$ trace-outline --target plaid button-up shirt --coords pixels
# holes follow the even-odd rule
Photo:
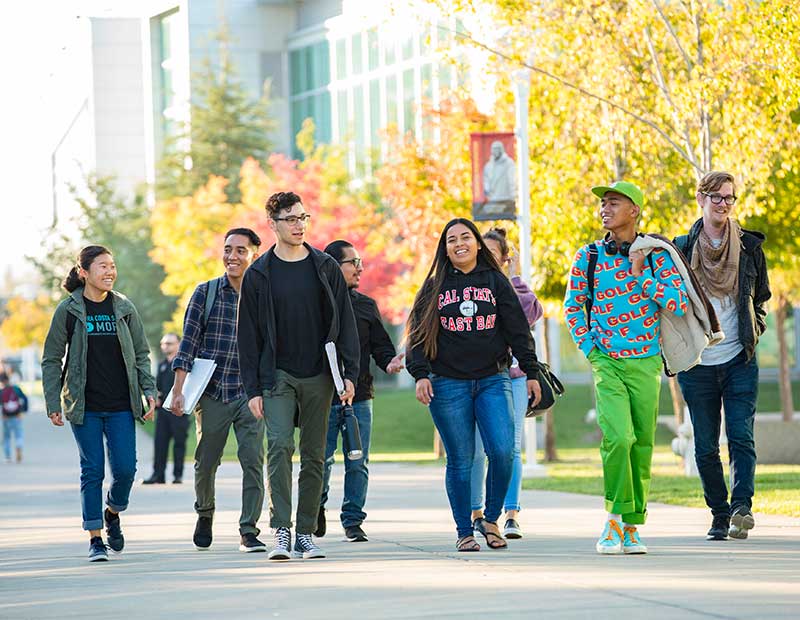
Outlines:
[[[228,403],[245,396],[239,373],[239,361],[237,341],[237,319],[239,295],[228,280],[227,275],[222,275],[222,284],[210,313],[207,325],[203,329],[203,317],[208,289],[207,282],[198,285],[189,301],[184,318],[183,334],[178,353],[172,364],[173,370],[181,369],[190,372],[196,357],[216,360],[217,367],[204,393],[217,400]],[[212,279],[211,286],[216,286],[216,282]]]

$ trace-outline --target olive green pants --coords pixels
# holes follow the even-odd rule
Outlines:
[[[281,370],[277,370],[275,387],[263,393],[268,452],[267,460],[268,489],[270,500],[270,524],[271,528],[292,527],[291,515],[292,501],[292,457],[295,447],[294,440],[295,418],[299,427],[300,470],[298,484],[298,502],[296,516],[296,533],[311,534],[315,531],[322,490],[326,441],[329,413],[334,392],[333,380],[328,372],[309,378],[297,378]]]
[[[215,506],[215,475],[220,464],[231,426],[233,426],[238,446],[237,455],[242,471],[242,506],[239,523],[240,534],[253,533],[258,535],[260,531],[256,524],[261,515],[265,492],[263,472],[264,458],[264,420],[255,418],[249,410],[246,398],[240,398],[227,404],[203,394],[196,409],[196,423],[197,445],[195,453],[195,489],[196,497],[195,510],[199,516],[213,517]]]
[[[603,434],[600,450],[604,473],[605,507],[609,513],[620,514],[626,524],[645,524],[647,513],[647,500],[650,488],[652,455],[654,444],[662,364],[660,355],[643,358],[614,359],[595,348],[590,353],[588,358],[592,366],[596,397],[597,419]]]

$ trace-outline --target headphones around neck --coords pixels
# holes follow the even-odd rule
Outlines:
[[[623,242],[618,246],[615,240],[610,238],[610,233],[607,233],[603,240],[605,251],[607,255],[614,255],[619,254],[624,257],[628,257],[630,252],[631,243],[627,242]],[[642,235],[641,233],[637,233],[637,237]]]

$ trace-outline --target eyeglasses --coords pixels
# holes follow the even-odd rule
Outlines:
[[[294,215],[290,215],[285,217],[274,217],[273,219],[276,221],[285,221],[288,225],[293,226],[300,222],[304,223],[311,219],[311,214],[306,213],[299,216]]]
[[[179,344],[179,342],[175,341],[163,341],[159,343],[161,344],[159,345],[163,346],[167,345],[172,346],[178,346]]]
[[[721,204],[724,201],[726,205],[731,206],[737,201],[737,196],[733,195],[723,196],[720,194],[711,194],[704,192],[700,192],[709,198],[712,204],[717,205]]]
[[[361,258],[359,257],[355,257],[357,258],[353,258],[340,261],[340,264],[351,263],[352,263],[355,268],[357,269],[362,267],[363,262]]]

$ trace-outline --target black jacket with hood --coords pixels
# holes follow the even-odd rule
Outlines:
[[[738,332],[739,340],[743,346],[748,361],[754,356],[759,337],[766,329],[766,303],[771,297],[765,256],[762,247],[766,237],[763,233],[742,229],[740,238],[741,248],[739,263],[739,286],[737,303],[738,313]],[[692,226],[689,233],[675,238],[674,243],[683,253],[690,264],[694,248],[703,226],[703,221],[701,217]]]
[[[422,343],[413,347],[407,363],[408,369],[416,381],[428,377],[430,373],[452,378],[467,379],[485,378],[509,367],[510,363],[509,346],[529,379],[537,379],[539,366],[529,325],[513,286],[503,274],[480,262],[471,272],[465,273],[450,267],[438,295],[440,323],[437,340],[437,358],[432,360],[426,359]]]
[[[269,266],[275,245],[246,269],[240,295],[237,337],[241,380],[248,399],[263,395],[264,391],[272,389],[275,383],[276,360],[275,349],[276,344],[275,319],[270,289]],[[326,342],[335,342],[337,349],[343,377],[356,383],[359,370],[359,340],[353,311],[347,286],[338,264],[333,258],[309,245],[304,244],[309,251],[324,291],[324,297],[327,302],[323,308],[323,322],[329,327]]]

